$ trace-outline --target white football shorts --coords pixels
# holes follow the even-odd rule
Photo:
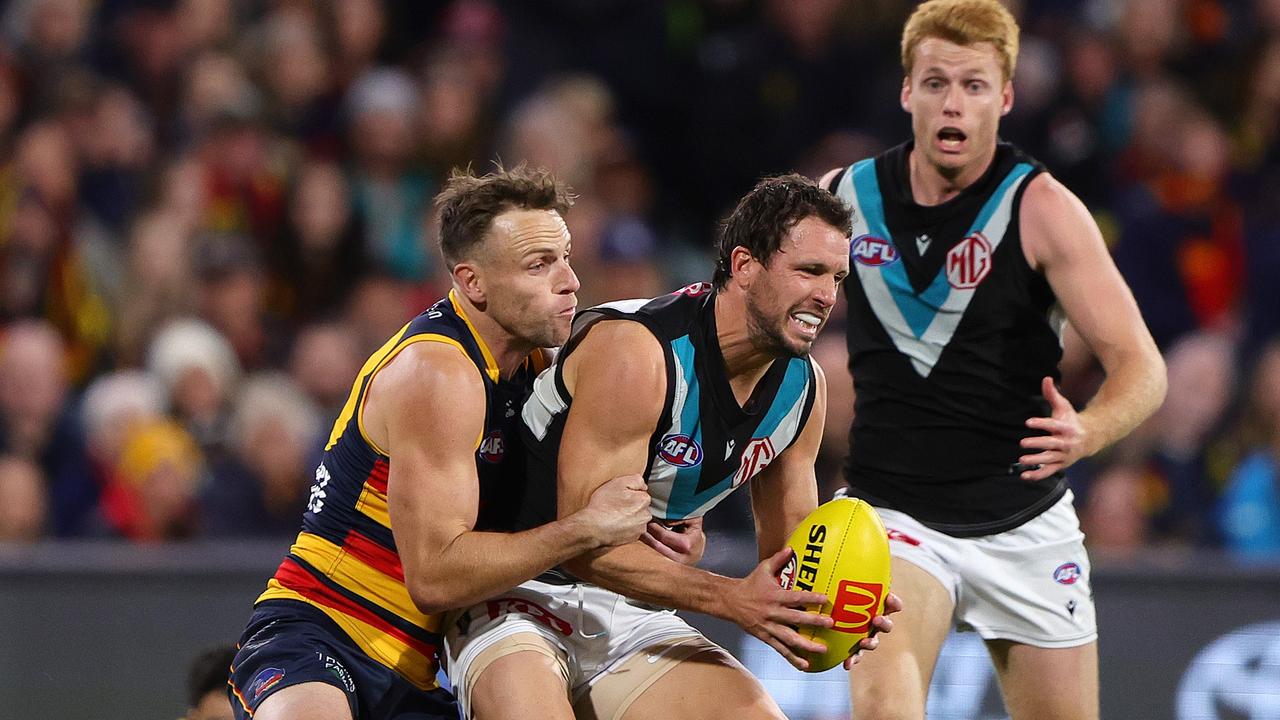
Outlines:
[[[926,570],[949,591],[954,602],[954,623],[959,631],[975,631],[986,640],[1002,639],[1044,648],[1072,647],[1086,644],[1097,639],[1096,615],[1090,583],[1090,566],[1073,501],[1073,494],[1069,490],[1051,508],[1015,529],[989,536],[958,538],[927,528],[905,513],[877,507],[888,533],[891,555]]]
[[[707,651],[725,652],[671,611],[641,603],[595,585],[585,583],[562,585],[531,580],[505,593],[461,611],[451,612],[444,622],[446,670],[465,718],[472,718],[471,688],[491,662],[511,652],[532,651],[548,656],[560,670],[577,715],[604,718],[620,717],[632,701],[669,669],[696,653]],[[627,662],[643,655],[643,663]]]

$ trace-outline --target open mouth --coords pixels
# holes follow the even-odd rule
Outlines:
[[[945,127],[938,131],[937,136],[940,147],[945,151],[956,151],[961,149],[967,137],[963,131],[957,128],[951,127]]]

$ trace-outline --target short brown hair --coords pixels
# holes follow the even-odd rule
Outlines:
[[[453,168],[443,190],[435,197],[435,204],[440,212],[440,245],[445,262],[450,269],[465,259],[483,240],[497,216],[511,209],[552,210],[564,215],[577,196],[545,169],[529,169],[522,163],[509,170],[497,163],[494,171],[479,177],[473,175],[469,167],[465,169]]]
[[[901,39],[901,61],[906,74],[910,76],[913,66],[915,49],[924,39],[932,37],[965,46],[986,42],[990,43],[996,48],[1006,82],[1013,77],[1019,48],[1019,27],[1010,12],[996,0],[930,0],[919,5],[906,22]]]
[[[731,254],[738,245],[746,248],[757,261],[765,266],[779,250],[784,236],[797,223],[809,217],[815,217],[836,228],[847,236],[851,233],[850,208],[839,198],[803,176],[794,173],[762,179],[738,204],[730,216],[721,223],[717,240],[717,261],[712,283],[717,290],[723,289],[731,276]]]

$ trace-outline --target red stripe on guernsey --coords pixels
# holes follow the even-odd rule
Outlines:
[[[399,628],[391,624],[375,613],[333,590],[325,585],[287,556],[277,570],[275,578],[282,585],[314,601],[357,619],[396,639],[428,658],[435,657],[436,648],[410,635]]]
[[[402,583],[405,581],[403,569],[399,556],[396,552],[377,543],[366,536],[351,529],[345,539],[343,545],[348,554],[374,569]]]
[[[375,462],[366,480],[369,487],[384,495],[387,494],[389,466],[386,460],[379,458]]]

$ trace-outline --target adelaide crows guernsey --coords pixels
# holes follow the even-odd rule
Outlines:
[[[400,330],[365,363],[332,430],[321,465],[317,468],[301,533],[257,602],[286,600],[304,602],[324,612],[366,654],[426,691],[436,686],[440,616],[421,613],[410,598],[390,524],[387,491],[390,457],[369,438],[362,423],[362,411],[371,379],[406,347],[417,342],[434,342],[454,346],[474,363],[484,382],[487,408],[484,430],[476,440],[476,464],[480,485],[480,510],[476,530],[509,530],[519,498],[507,491],[519,488],[525,465],[519,439],[519,409],[544,361],[540,352],[532,355],[512,378],[502,380],[492,355],[451,292]]]
[[[638,322],[656,336],[664,350],[667,380],[664,409],[650,439],[651,452],[645,470],[653,517],[673,521],[699,517],[770,464],[773,459],[792,444],[804,426],[815,399],[815,378],[810,359],[801,357],[779,358],[772,363],[743,407],[739,405],[733,393],[718,342],[714,313],[715,294],[706,282],[654,299],[613,302],[581,312],[575,321],[574,334],[553,367],[539,376],[523,413],[530,494],[538,503],[529,503],[521,526],[532,526],[555,518],[556,462],[564,426],[572,400],[562,381],[562,359],[572,353],[584,330],[597,320],[614,319]]]
[[[852,273],[847,281],[849,365],[857,392],[846,478],[854,495],[912,515],[929,527],[957,536],[987,535],[1014,528],[1051,506],[1066,489],[1062,474],[1034,484],[1020,479],[1020,438],[1034,433],[1024,425],[1026,418],[1050,414],[1040,390],[1043,376],[1057,377],[1064,317],[1045,278],[1026,263],[1019,233],[1020,204],[1026,186],[1044,167],[1009,144],[999,144],[989,171],[955,198],[934,207],[913,202],[908,169],[910,142],[846,168],[831,184],[834,192],[853,207]]]

